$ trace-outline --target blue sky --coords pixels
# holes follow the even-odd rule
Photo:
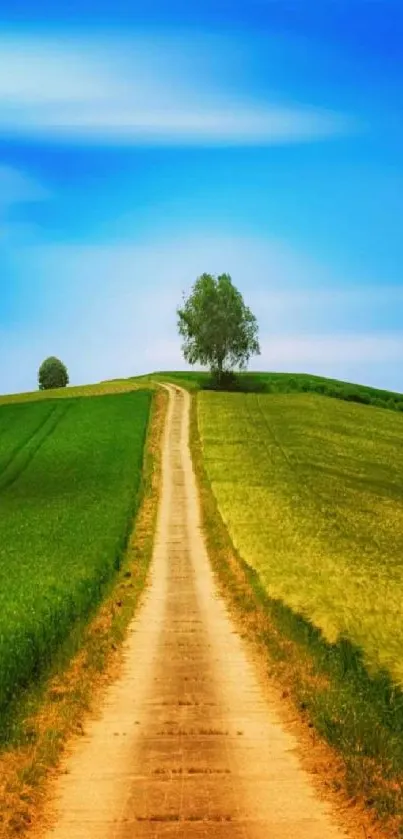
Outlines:
[[[17,0],[11,13],[2,13],[0,32],[0,378],[0,393],[34,389],[39,363],[50,353],[64,358],[73,384],[184,366],[176,330],[175,307],[200,273],[228,271],[259,319],[262,351],[253,368],[321,373],[403,391],[403,117],[403,7],[400,0],[212,0],[196,3],[174,0],[146,4],[85,0],[56,4]]]

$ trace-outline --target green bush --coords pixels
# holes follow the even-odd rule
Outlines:
[[[38,375],[39,389],[44,390],[66,387],[69,382],[69,378],[66,366],[58,358],[50,356],[40,366]]]

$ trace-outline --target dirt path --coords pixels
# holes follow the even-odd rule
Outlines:
[[[108,690],[101,717],[89,724],[85,736],[74,745],[57,784],[55,827],[47,832],[47,839],[150,839],[154,837],[184,839],[338,839],[344,834],[333,823],[325,804],[318,799],[309,779],[298,763],[293,737],[284,731],[274,709],[266,701],[253,666],[217,592],[200,530],[197,494],[188,445],[189,395],[172,388],[164,442],[163,484],[150,584],[139,614],[133,624],[125,648],[125,664],[121,679]]]

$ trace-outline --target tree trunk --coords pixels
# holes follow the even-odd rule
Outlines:
[[[220,357],[217,360],[217,381],[220,388],[221,386],[223,375],[223,359],[224,358]]]

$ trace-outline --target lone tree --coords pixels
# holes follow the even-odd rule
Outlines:
[[[38,375],[39,387],[40,390],[44,390],[56,388],[66,387],[69,381],[67,369],[65,365],[56,357],[49,357],[40,366]]]
[[[234,286],[229,274],[222,274],[217,277],[204,272],[195,282],[188,298],[184,294],[183,305],[177,309],[179,334],[184,338],[182,349],[185,358],[191,365],[199,363],[210,368],[213,376],[220,385],[235,369],[245,369],[251,356],[260,354],[257,319],[245,304],[242,295]]]

